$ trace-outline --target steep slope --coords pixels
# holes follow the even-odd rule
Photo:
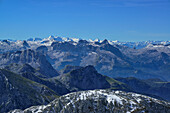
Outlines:
[[[76,69],[80,69],[82,67],[80,66],[75,66],[67,65],[64,67],[65,68],[60,71],[61,74],[65,74],[71,71]]]
[[[158,96],[166,100],[170,101],[170,82],[163,82],[162,80],[156,79],[143,80],[132,77],[127,77],[129,78],[114,78],[117,80],[121,82],[126,84],[127,85],[131,88],[132,88],[132,90],[137,92],[139,93],[150,94]]]
[[[17,64],[13,63],[15,64],[10,64],[10,65],[5,67],[5,69],[9,70],[22,76],[26,78],[36,82],[44,85],[51,89],[51,90],[56,91],[54,92],[58,95],[62,95],[70,92],[61,82],[57,80],[52,78],[50,79],[40,73],[35,69],[28,64]]]
[[[8,52],[12,51],[10,52],[20,50],[24,50],[27,48],[23,46],[23,41],[18,41],[20,40],[14,41],[7,40],[3,40],[1,41],[0,42],[0,53]]]
[[[44,113],[48,112],[53,113],[60,113],[58,112],[67,113],[95,113],[122,113],[130,113],[135,112],[139,113],[143,112],[156,113],[161,113],[159,112],[165,113],[169,113],[170,111],[170,103],[168,103],[164,101],[160,101],[156,99],[142,95],[134,93],[127,93],[120,91],[100,90],[92,90],[88,91],[76,92],[65,95],[55,100],[49,104],[47,105],[35,106],[25,109],[24,111],[20,110],[16,110],[9,112],[12,113],[23,113],[21,112],[28,113],[37,113],[41,112]]]
[[[93,66],[85,66],[87,67],[82,67],[79,69],[73,70],[63,75],[58,76],[57,79],[67,86],[70,90],[81,90],[96,89],[109,88],[110,86],[110,84],[106,81],[102,75],[97,72]]]
[[[39,72],[48,77],[53,77],[59,75],[58,73],[51,65],[47,60],[45,56],[40,53],[30,49],[22,51],[10,52],[9,52],[1,54],[0,55],[0,67],[3,67],[12,63],[24,64],[27,63],[31,65],[32,67],[36,68]]]
[[[123,90],[130,91],[130,88],[127,87],[127,85],[109,77],[102,75],[97,72],[93,66],[79,67],[81,66],[67,66],[63,69],[61,71],[62,74],[56,78],[56,77],[50,79],[45,77],[35,69],[28,64],[17,64],[13,63],[15,64],[10,64],[10,65],[5,67],[5,69],[9,70],[18,74],[26,78],[41,84],[45,85],[49,88],[56,92],[56,94],[61,95],[68,93],[71,91],[87,90],[92,89],[105,89],[109,88],[119,90]]]
[[[127,87],[127,85],[112,78],[104,75],[102,75],[104,80],[106,80],[110,85],[110,89],[123,90],[130,91],[130,87]],[[60,71],[61,74],[66,74],[71,72],[71,71],[83,68],[84,67],[78,66],[76,66],[66,65],[65,68]],[[90,73],[86,75],[84,76],[89,76]]]
[[[109,89],[107,88],[115,89],[119,90],[117,89],[123,90],[130,91],[130,87],[129,89],[125,84],[115,80],[109,77],[99,74],[93,66],[90,65],[85,67],[71,66],[66,66],[62,71],[68,73],[64,73],[56,78],[60,81],[64,84],[65,84],[68,89],[70,89],[70,91],[90,90],[91,89]]]
[[[56,93],[51,90],[45,86],[37,83],[25,78],[6,70],[2,69],[0,69],[0,107],[0,112],[6,112],[12,109],[24,109],[31,106],[35,105],[46,104],[53,100],[53,99],[57,97]]]
[[[129,87],[125,84],[122,82],[116,80],[110,77],[103,75],[103,76],[108,83],[110,84],[110,88],[109,89],[117,90],[128,91],[132,91],[131,87]]]
[[[154,78],[158,78],[163,80],[167,80],[170,81],[169,70],[170,72],[170,56],[169,51],[170,53],[170,48],[165,46],[162,47],[158,47],[150,48],[151,47],[135,50],[137,49],[121,49],[121,51],[130,59],[128,60],[132,62],[132,66],[136,69],[140,69],[140,71],[144,72],[143,76],[146,73],[150,73],[150,74],[154,75],[154,76],[147,78],[144,79]]]
[[[21,74],[26,73],[28,73],[29,72],[34,74],[35,76],[43,78],[47,78],[47,77],[39,72],[37,71],[39,70],[37,70],[30,65],[28,64],[23,64],[11,63],[11,64],[4,67],[4,69],[11,71],[15,73],[23,75]]]
[[[102,74],[112,77],[128,77],[130,76],[142,79],[157,78],[159,78],[163,80],[167,79],[169,80],[169,67],[170,58],[168,53],[167,55],[168,50],[167,52],[163,51],[150,50],[150,48],[141,49],[135,50],[137,49],[133,49],[119,45],[112,45],[106,40],[100,43],[101,42],[95,43],[97,42],[89,42],[85,40],[78,40],[80,41],[76,43],[74,42],[54,42],[51,44],[51,48],[49,47],[50,48],[47,53],[48,55],[51,59],[50,61],[54,68],[59,70],[64,68],[66,65],[83,66],[93,65],[97,70],[99,72]]]

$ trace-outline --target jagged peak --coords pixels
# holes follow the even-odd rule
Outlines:
[[[100,42],[100,38],[99,40],[98,38],[93,41],[95,42]]]
[[[89,42],[86,40],[81,40],[83,39],[79,40],[78,44],[79,43],[84,43],[85,44]]]
[[[100,43],[105,44],[109,44],[108,40],[106,39],[105,39]]]
[[[78,69],[71,71],[71,73],[75,73],[75,70],[77,72],[78,71],[82,71],[86,73],[95,73],[93,72],[97,73],[97,71],[94,66],[90,65],[87,66],[78,68]]]
[[[65,68],[61,70],[61,72],[62,74],[67,73],[73,70],[81,68],[81,66],[77,66],[67,65],[64,67]]]
[[[83,68],[86,70],[88,70],[92,72],[97,72],[97,71],[93,65],[89,65]]]
[[[47,38],[49,39],[51,39],[49,40],[56,38],[52,35],[51,35]]]
[[[30,47],[28,43],[26,42],[28,41],[23,40],[22,44],[24,45],[22,46],[29,47]]]

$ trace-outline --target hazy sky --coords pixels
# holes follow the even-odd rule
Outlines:
[[[50,35],[65,37],[73,37],[85,39],[96,39],[94,38],[104,39],[106,38],[110,40],[131,41],[154,40],[170,40],[170,0],[0,0],[0,39],[27,39],[33,37],[47,38]]]

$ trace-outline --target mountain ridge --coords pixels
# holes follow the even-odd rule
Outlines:
[[[156,44],[156,47],[149,46],[141,49],[130,48],[123,45],[112,44],[107,40],[96,42],[84,40],[70,41],[56,41],[54,35],[44,40],[49,40],[47,46],[44,42],[42,45],[40,41],[27,41],[26,47],[22,44],[26,41],[21,41],[17,40],[16,42],[12,42],[8,41],[8,45],[5,40],[0,47],[0,53],[9,55],[8,51],[14,53],[18,51],[26,51],[30,50],[35,52],[35,53],[39,52],[46,57],[45,59],[51,64],[54,69],[58,70],[62,69],[66,66],[64,65],[83,66],[92,65],[101,73],[108,76],[113,77],[127,77],[131,76],[139,78],[147,79],[152,78],[158,78],[164,80],[170,80],[169,76],[170,58],[170,47],[163,44]],[[3,48],[3,43],[5,44],[7,49]],[[28,53],[27,58],[32,57]],[[44,68],[39,70],[43,71],[47,68]],[[3,59],[2,63],[3,62],[9,59]]]
[[[30,112],[30,113],[34,112],[38,113],[39,112],[52,112],[50,113],[61,112],[67,113],[71,112],[75,113],[84,112],[95,112],[99,113],[108,112],[114,113],[123,112],[152,112],[157,113],[161,112],[168,113],[169,111],[170,103],[164,102],[165,101],[160,101],[156,99],[142,95],[133,93],[126,93],[122,91],[96,90],[87,90],[89,91],[84,91],[71,93],[63,96],[53,101],[49,104],[47,106],[41,105],[43,106],[34,106],[26,109],[22,111],[23,110],[15,110],[8,112],[11,113],[22,113],[22,112],[26,113]]]

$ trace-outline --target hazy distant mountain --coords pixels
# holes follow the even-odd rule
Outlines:
[[[44,55],[40,53],[30,49],[28,49],[26,50],[13,52],[9,52],[1,54],[0,55],[0,67],[3,67],[8,65],[12,63],[24,64],[27,63],[34,67],[35,68],[41,73],[44,75],[46,75],[48,77],[53,77],[59,75],[55,69],[53,68]]]
[[[43,39],[39,38],[31,38],[27,39],[27,41],[41,41]]]
[[[124,46],[112,45],[108,43],[105,41],[101,43],[93,44],[95,43],[90,43],[86,41],[80,41],[75,45],[74,43],[70,42],[53,42],[51,46],[49,46],[49,49],[47,53],[51,60],[52,58],[51,63],[55,69],[62,69],[66,65],[84,66],[91,65],[95,66],[96,69],[101,73],[112,77],[116,77],[120,76],[123,77],[134,76],[134,77],[146,79],[151,78],[155,78],[166,79],[170,80],[169,75],[170,60],[169,55],[169,48],[165,47],[165,50],[153,49],[148,48],[140,49],[136,50],[136,49],[125,48]]]
[[[119,45],[128,47],[132,48],[139,49],[147,47],[158,47],[160,48],[164,46],[168,46],[170,43],[170,41],[149,41],[133,42],[124,42],[116,40],[117,41],[108,40],[109,44],[114,45]],[[63,37],[53,36],[52,35],[48,37],[43,39],[41,38],[31,38],[27,39],[28,43],[31,45],[31,49],[32,48],[43,45],[50,46],[52,43],[57,41],[62,42],[73,42],[77,43],[77,42],[82,39],[76,38]],[[7,47],[6,43],[7,45],[8,43],[8,50],[12,50],[15,49],[11,47],[15,47],[16,49],[15,44],[16,46],[20,46],[22,45],[18,45],[23,41],[15,40],[8,39],[6,40],[0,40],[1,46],[1,48],[6,47]],[[94,43],[101,43],[102,41],[103,40],[96,39],[94,40],[90,39],[86,41],[89,41],[87,42]]]
[[[67,38],[51,36],[42,40],[32,41],[11,41],[7,40],[1,41],[0,50],[2,54],[6,54],[10,51],[14,52],[17,51],[23,51],[29,49],[33,51],[37,51],[44,55],[50,64],[57,70],[63,69],[66,65],[81,66],[93,65],[100,73],[108,76],[115,77],[127,77],[132,76],[138,78],[144,79],[155,78],[159,78],[163,80],[170,80],[170,75],[169,77],[170,69],[170,50],[169,41],[156,41],[140,42],[140,44],[143,43],[147,46],[141,49],[131,48],[118,41],[100,40],[90,40],[90,41],[73,38]],[[33,60],[32,65],[37,65]],[[4,59],[2,62],[6,61],[8,59]],[[48,69],[47,67],[42,69]],[[131,42],[127,42],[127,44],[129,43]]]

